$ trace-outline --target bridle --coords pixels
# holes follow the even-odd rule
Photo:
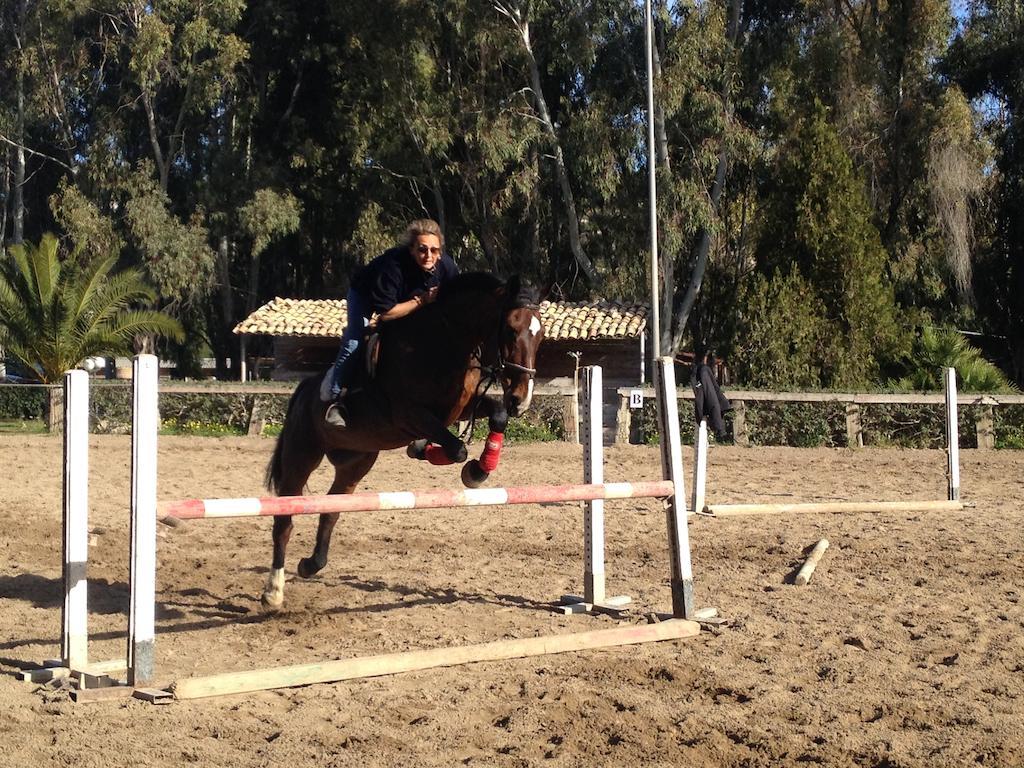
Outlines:
[[[501,342],[501,333],[504,323],[504,312],[496,330],[497,346],[497,364],[490,365],[483,363],[483,345],[477,348],[475,355],[479,363],[479,369],[481,373],[473,398],[477,402],[486,395],[493,385],[497,383],[501,374],[513,371],[525,374],[533,381],[537,372],[536,368],[527,367],[504,359]],[[475,407],[474,412],[469,423],[462,433],[465,440],[471,435],[476,419]],[[539,306],[532,304],[526,304],[513,309],[524,308],[539,312]]]
[[[529,378],[532,379],[536,376],[536,369],[524,366],[508,361],[502,360],[500,350],[499,353],[499,365],[503,371],[509,369],[528,374]]]
[[[497,333],[499,341],[498,346],[498,364],[495,372],[499,370],[506,373],[510,370],[526,374],[531,380],[535,378],[537,372],[536,368],[532,368],[515,363],[504,359],[500,339],[502,327],[504,320],[499,320],[499,325]],[[514,309],[527,309],[539,313],[539,306],[532,304],[526,304],[512,308]]]

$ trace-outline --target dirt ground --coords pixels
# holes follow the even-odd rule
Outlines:
[[[943,766],[1024,764],[1024,453],[962,451],[962,489],[972,508],[960,513],[798,515],[694,520],[690,527],[697,606],[716,606],[732,624],[687,640],[425,671],[396,676],[155,706],[136,700],[81,704],[15,679],[16,671],[59,654],[61,449],[59,437],[0,436],[0,766],[214,766],[668,766]],[[298,518],[289,553],[285,610],[266,618],[257,601],[270,561],[269,519],[195,521],[165,532],[159,543],[156,665],[161,683],[191,675],[615,626],[612,617],[566,617],[547,610],[548,601],[582,588],[581,513],[577,504],[352,515],[338,522],[330,566],[309,582],[294,576],[295,562],[311,550],[316,520]],[[711,448],[709,501],[891,500],[944,498],[946,460],[940,451]],[[127,600],[127,535],[130,443],[126,437],[91,438],[91,525],[98,533],[90,550],[90,659],[112,659],[124,655]],[[161,498],[258,496],[271,439],[161,438],[159,475]],[[607,503],[608,592],[633,596],[638,622],[647,612],[670,609],[665,519],[657,503],[640,500]],[[507,448],[494,484],[581,482],[582,451],[576,445],[542,444]],[[383,456],[364,486],[370,491],[457,486],[457,471],[415,463],[399,452]],[[658,450],[631,446],[607,449],[606,480],[658,479]],[[791,584],[808,548],[825,536],[832,542],[808,587]],[[328,488],[328,470],[321,468],[310,483],[315,494]]]

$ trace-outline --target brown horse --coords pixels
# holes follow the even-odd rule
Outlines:
[[[323,420],[328,405],[318,397],[322,375],[301,381],[289,403],[285,421],[267,470],[267,487],[280,496],[301,495],[309,477],[326,455],[336,473],[328,494],[351,493],[372,467],[380,451],[407,446],[409,455],[436,463],[466,462],[466,445],[446,428],[457,420],[486,414],[491,432],[482,457],[465,465],[462,475],[465,485],[479,486],[494,467],[508,418],[526,411],[532,399],[536,352],[544,335],[535,293],[521,287],[517,276],[505,283],[486,273],[466,273],[445,284],[436,301],[408,317],[380,325],[380,353],[373,378],[356,383],[346,399],[349,426],[338,429]],[[293,525],[290,515],[274,518],[272,568],[261,599],[264,608],[277,611],[283,604],[285,554]],[[314,552],[299,562],[298,575],[307,579],[326,566],[331,535],[339,514],[320,514]],[[504,394],[500,399],[483,395],[488,382],[500,380]]]

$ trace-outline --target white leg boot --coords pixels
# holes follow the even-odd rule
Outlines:
[[[265,611],[271,612],[279,610],[283,606],[284,595],[285,573],[283,568],[271,569],[265,588],[261,596],[261,603]]]

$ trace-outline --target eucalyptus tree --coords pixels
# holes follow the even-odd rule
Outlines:
[[[994,164],[990,170],[993,184],[991,217],[981,246],[982,256],[978,265],[975,288],[978,293],[978,313],[988,332],[1000,336],[994,350],[1007,364],[1013,378],[1024,383],[1024,48],[1024,11],[1019,0],[985,0],[971,6],[971,14],[950,49],[945,68],[960,84],[967,96],[981,105],[982,124],[994,147]]]
[[[691,233],[678,247],[666,249],[665,275],[675,276],[675,290],[665,298],[664,314],[672,320],[664,326],[662,344],[668,352],[678,351],[684,339],[690,314],[700,292],[715,234],[721,234],[720,212],[723,202],[730,162],[740,146],[743,129],[736,117],[734,103],[738,80],[737,67],[743,44],[742,1],[730,0],[721,6],[710,5],[691,14],[684,11],[679,17],[671,47],[667,45],[663,68],[667,88],[675,95],[675,119],[683,118],[677,155],[689,169],[690,190],[683,189],[683,198],[676,197],[675,220],[685,219],[681,231]],[[669,170],[670,149],[665,155],[665,171]],[[680,259],[680,251],[688,253],[688,258]]]
[[[559,132],[545,93],[533,37],[536,28],[533,24],[535,3],[530,0],[491,0],[496,12],[504,18],[521,49],[528,76],[533,104],[547,140],[548,149],[551,153],[564,209],[564,219],[570,248],[573,258],[589,284],[594,288],[600,287],[600,277],[591,260],[584,251],[580,236],[580,219]],[[552,12],[574,12],[576,4],[562,4],[553,2]]]
[[[26,127],[27,95],[26,71],[28,67],[26,48],[26,40],[29,4],[27,0],[18,0],[12,3],[6,3],[0,15],[0,29],[3,33],[3,46],[14,54],[6,62],[7,77],[13,80],[13,102],[5,105],[5,120],[0,125],[3,130],[0,137],[7,155],[3,179],[3,190],[5,198],[4,226],[8,215],[7,197],[10,198],[9,212],[12,224],[12,242],[19,243],[23,240],[25,207],[24,194],[26,179]],[[0,241],[5,239],[6,231],[0,229]]]
[[[788,135],[773,166],[772,181],[765,191],[766,203],[757,250],[758,273],[745,292],[734,357],[746,383],[763,386],[792,386],[861,387],[877,382],[887,370],[906,356],[909,336],[897,321],[898,309],[886,265],[887,258],[863,182],[835,125],[829,119],[830,110],[818,102],[810,115],[798,121]]]

